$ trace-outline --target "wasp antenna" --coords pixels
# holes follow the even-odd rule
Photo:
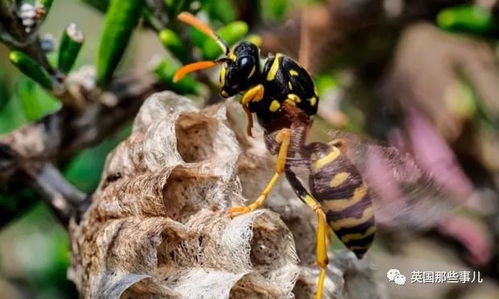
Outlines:
[[[182,67],[176,71],[173,78],[173,82],[176,83],[188,74],[196,71],[212,67],[217,65],[223,63],[223,60],[217,60],[213,61],[202,61],[189,64]]]
[[[217,43],[223,51],[225,55],[229,55],[229,47],[226,41],[216,34],[215,31],[195,17],[195,16],[188,12],[182,12],[178,15],[178,19],[183,22],[190,25],[195,28],[199,30],[217,42]]]

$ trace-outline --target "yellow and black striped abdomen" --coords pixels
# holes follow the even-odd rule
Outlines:
[[[375,227],[374,214],[372,203],[366,186],[360,174],[347,157],[336,146],[331,146],[327,150],[323,149],[314,151],[311,157],[311,164],[310,187],[312,195],[320,202],[323,209],[326,214],[328,223],[341,241],[361,259],[374,240]]]

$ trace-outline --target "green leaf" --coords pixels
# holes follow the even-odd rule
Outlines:
[[[66,27],[61,38],[61,40],[58,55],[58,67],[62,72],[66,74],[70,71],[74,64],[82,46],[84,41],[84,36],[81,32],[77,30],[76,25],[73,23]]]
[[[190,76],[186,76],[181,80],[173,84],[173,78],[174,74],[181,66],[181,65],[171,60],[161,59],[153,69],[154,74],[158,77],[158,79],[165,83],[169,86],[171,90],[181,94],[198,94],[198,87],[199,83]]]
[[[319,95],[327,94],[326,93],[327,91],[337,89],[338,85],[337,80],[335,76],[331,74],[323,74],[321,75],[316,77],[315,82]]]
[[[210,20],[219,21],[226,24],[236,19],[236,14],[235,10],[234,5],[232,1],[226,0],[215,0],[217,1],[209,0],[203,0],[202,3],[203,10],[207,12],[210,18]],[[271,2],[273,1],[268,1]]]
[[[183,45],[181,40],[175,32],[169,29],[163,29],[159,34],[159,39],[163,46],[167,49],[174,55],[182,61],[186,58],[188,52],[186,50]]]
[[[10,60],[19,70],[32,79],[38,83],[43,87],[48,90],[53,90],[53,84],[52,80],[50,76],[43,68],[43,67],[36,62],[23,52],[17,51],[11,51],[9,55]]]
[[[261,1],[262,10],[264,18],[268,20],[274,20],[272,21],[282,20],[289,9],[290,1],[284,0],[274,0],[272,1]]]
[[[490,11],[478,5],[460,5],[442,10],[437,17],[437,23],[440,28],[451,31],[468,33],[479,34],[488,34],[496,31],[497,27],[496,20]]]
[[[254,44],[258,47],[261,47],[263,43],[262,37],[260,35],[254,34],[249,34],[251,35],[247,36],[245,40]]]
[[[191,36],[191,40],[193,41],[194,45],[201,49],[203,55],[203,59],[210,60],[215,59],[222,54],[222,51],[215,41],[210,38],[200,31],[192,27]],[[248,25],[244,22],[240,21],[236,21],[228,24],[217,30],[217,34],[228,43],[229,47],[233,45],[239,41],[247,34],[248,30]]]
[[[48,14],[52,6],[54,0],[39,0],[39,2],[43,7],[45,10],[45,17]]]
[[[11,131],[19,127],[28,123],[28,121],[26,117],[19,99],[18,96],[11,96],[8,100],[4,108],[0,112],[0,135]]]
[[[31,122],[37,120],[48,113],[54,111],[60,107],[60,102],[55,99],[51,96],[38,87],[33,81],[26,77],[20,79],[18,84],[16,94],[19,99],[21,103],[22,110],[27,120]]]
[[[104,87],[109,83],[127,47],[134,29],[138,23],[141,15],[143,4],[143,0],[130,0],[126,1],[120,0],[112,0],[105,17],[104,26],[100,40],[97,58],[97,75],[100,86]]]
[[[43,115],[42,108],[35,94],[35,90],[36,86],[33,81],[25,79],[20,81],[18,85],[18,96],[21,101],[22,109],[28,121],[33,121],[37,119]]]
[[[231,46],[239,41],[247,34],[248,30],[248,26],[245,22],[239,21],[229,23],[229,24],[221,28],[216,33],[223,39]],[[222,51],[215,41],[207,37],[206,37],[202,48],[204,59],[212,60],[223,54]]]

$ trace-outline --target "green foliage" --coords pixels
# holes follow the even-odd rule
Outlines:
[[[83,34],[77,30],[75,24],[71,24],[66,27],[62,35],[59,49],[58,54],[58,68],[64,73],[68,73],[73,66],[77,58],[84,41]]]
[[[331,74],[323,74],[321,75],[316,77],[314,81],[319,94],[326,94],[327,91],[338,88],[338,85],[337,80],[335,76]]]
[[[497,31],[497,23],[493,15],[489,10],[477,5],[470,5],[461,5],[445,9],[440,12],[437,17],[437,23],[440,28],[450,31],[477,34],[489,34]]]
[[[159,36],[160,41],[166,49],[167,49],[181,61],[185,61],[186,58],[188,53],[187,49],[184,46],[180,38],[173,30],[167,29],[162,29],[164,30],[160,31]]]
[[[2,109],[0,109],[0,134],[4,134],[13,130],[29,122],[28,121],[23,110],[22,104],[18,96],[15,96],[9,88]]]
[[[190,76],[185,77],[181,80],[179,82],[173,83],[173,78],[174,74],[181,66],[180,64],[169,59],[163,59],[157,63],[153,70],[154,74],[162,81],[170,86],[171,86],[171,90],[181,94],[197,94],[199,87],[199,83]]]
[[[20,80],[16,89],[16,94],[15,94],[20,101],[22,107],[22,111],[29,122],[39,119],[43,116],[50,112],[54,111],[60,107],[59,102],[40,88],[30,79],[26,77],[22,77]]]
[[[207,12],[210,17],[211,21],[218,21],[224,24],[228,23],[235,20],[236,16],[235,9],[232,1],[226,0],[215,0],[217,1],[209,0],[201,0],[203,10]]]
[[[10,60],[19,70],[32,79],[38,83],[43,87],[48,90],[53,90],[53,83],[51,78],[49,74],[45,71],[41,65],[40,65],[27,55],[20,51],[12,51],[9,55]]]
[[[16,285],[21,288],[26,297],[33,298],[77,298],[77,293],[74,286],[67,278],[67,269],[69,265],[69,242],[67,233],[62,227],[53,224],[55,220],[50,210],[42,203],[34,205],[25,215],[12,225],[4,229],[0,239],[3,249],[10,249],[1,253],[0,257],[9,264],[15,266]],[[10,269],[2,268],[2,274]],[[6,272],[7,278],[13,274]]]
[[[39,0],[39,2],[44,8],[46,12],[44,13],[47,15],[51,8],[54,0]]]
[[[116,0],[112,0],[106,14],[104,26],[100,40],[97,61],[97,73],[99,84],[104,87],[109,83],[127,47],[134,29],[140,19],[143,6],[143,0],[132,0],[128,1]]]
[[[165,2],[168,8],[168,15],[172,18],[173,18],[181,12],[188,9],[192,1],[193,0],[165,0]]]
[[[237,22],[232,22],[218,30],[217,34],[225,40],[226,40],[230,47],[239,41],[247,34],[248,30],[248,26],[245,22],[239,21],[235,21]],[[222,51],[218,45],[212,39],[206,38],[203,43],[202,50],[204,58],[210,60],[215,59],[222,54]]]
[[[279,20],[283,18],[287,12],[289,8],[290,4],[288,0],[276,0],[272,1],[261,1],[262,11],[262,13],[265,19],[272,20]]]
[[[264,31],[275,24],[282,24],[286,16],[298,11],[302,5],[328,1],[322,0],[240,0],[162,0],[168,7],[165,19],[157,18],[157,12],[145,8],[146,0],[77,0],[91,6],[101,12],[107,12],[96,55],[99,85],[105,88],[111,79],[123,57],[134,30],[143,15],[146,20],[144,27],[155,31],[161,43],[174,57],[162,58],[153,69],[154,73],[168,89],[181,94],[200,94],[205,83],[214,88],[216,83],[207,81],[205,76],[198,76],[202,82],[189,75],[176,84],[172,82],[173,75],[181,65],[198,59],[202,55],[205,60],[215,59],[222,54],[217,44],[196,29],[189,29],[190,36],[183,33],[187,27],[178,23],[175,18],[179,12],[186,10],[199,15],[203,21],[218,29],[217,33],[231,45],[244,38],[258,44],[262,41],[258,35],[247,36],[249,29],[247,24],[237,20],[241,3],[245,1],[251,3],[251,14],[244,15],[255,25],[252,29]],[[3,242],[15,244],[22,252],[12,252],[17,264],[15,284],[27,289],[26,296],[35,295],[39,298],[70,298],[78,296],[66,277],[69,247],[66,232],[57,226],[48,209],[34,190],[20,184],[0,185],[0,224],[3,228]],[[59,101],[55,100],[46,90],[52,90],[55,81],[38,63],[24,53],[13,50],[9,58],[24,75],[12,77],[11,73],[0,68],[0,135],[31,122],[35,121],[60,107]],[[326,73],[315,76],[316,85],[320,95],[341,91],[352,94],[337,83],[345,81],[335,69],[345,69],[350,75],[362,65],[373,85],[377,83],[371,69],[387,71],[377,65],[380,57],[390,58],[388,42],[398,42],[399,30],[391,30],[364,38],[354,47],[345,47],[348,51],[335,48],[322,54],[335,55],[334,63],[320,66]],[[86,149],[60,162],[65,176],[77,188],[90,194],[94,192],[99,182],[107,154],[129,133],[128,126],[115,136],[110,137],[95,147]],[[464,79],[456,85],[445,106],[452,111],[452,116],[468,120],[482,131],[490,131],[491,136],[496,135],[498,120],[495,110],[487,107],[475,89],[475,83]],[[442,29],[455,32],[497,37],[497,22],[491,11],[476,5],[460,5],[442,10],[435,21]],[[71,38],[65,30],[59,45],[58,56],[49,57],[50,62],[66,75],[70,72],[80,52],[82,43]],[[362,111],[354,101],[330,102],[333,109],[336,104],[341,105],[339,109],[346,115],[348,131],[363,132],[368,126],[374,126],[366,109]],[[367,94],[367,88],[361,87],[352,98],[372,100],[374,96]],[[54,0],[24,0],[17,4],[38,2],[44,5],[48,12]],[[332,125],[318,116],[316,121],[327,131]],[[18,225],[23,227],[5,238],[5,232]],[[0,264],[1,282],[9,280]],[[341,242],[333,242],[334,248],[345,249]],[[89,48],[96,47],[89,33]],[[70,11],[71,17],[75,16],[78,22],[78,11]],[[285,53],[288,45],[282,44]],[[64,26],[68,20],[64,20],[60,26]],[[315,57],[319,59],[330,57]]]
[[[223,54],[220,48],[217,43],[200,31],[192,27],[191,32],[191,39],[196,46],[200,49],[203,55],[203,59],[208,60],[212,60]],[[226,41],[231,46],[241,40],[247,34],[248,30],[248,25],[241,21],[235,21],[237,22],[232,22],[225,26],[217,30],[217,34]]]
[[[64,169],[64,174],[66,178],[71,183],[80,190],[89,194],[93,193],[97,187],[101,177],[107,155],[111,150],[117,146],[120,141],[130,134],[131,126],[127,126],[116,134],[108,138],[104,141],[96,146],[82,151],[69,162]]]
[[[10,96],[11,91],[9,86],[8,85],[8,80],[7,75],[4,70],[0,67],[0,115],[2,110],[7,104]]]
[[[4,185],[0,186],[0,227],[2,227],[10,222],[15,219],[22,215],[38,201],[38,196],[35,191],[29,188],[12,183],[13,184]]]

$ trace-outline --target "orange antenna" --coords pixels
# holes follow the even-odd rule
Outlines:
[[[230,54],[229,53],[229,47],[227,43],[219,36],[208,26],[195,17],[195,16],[188,12],[182,12],[178,15],[178,19],[183,22],[190,25],[195,28],[199,30],[217,42],[217,43],[221,48],[225,54],[226,55]]]
[[[210,61],[205,61],[195,62],[184,66],[177,70],[174,75],[173,80],[174,84],[180,80],[188,74],[192,72],[193,72],[204,69],[213,67],[224,62],[225,60],[218,59],[220,60]]]

